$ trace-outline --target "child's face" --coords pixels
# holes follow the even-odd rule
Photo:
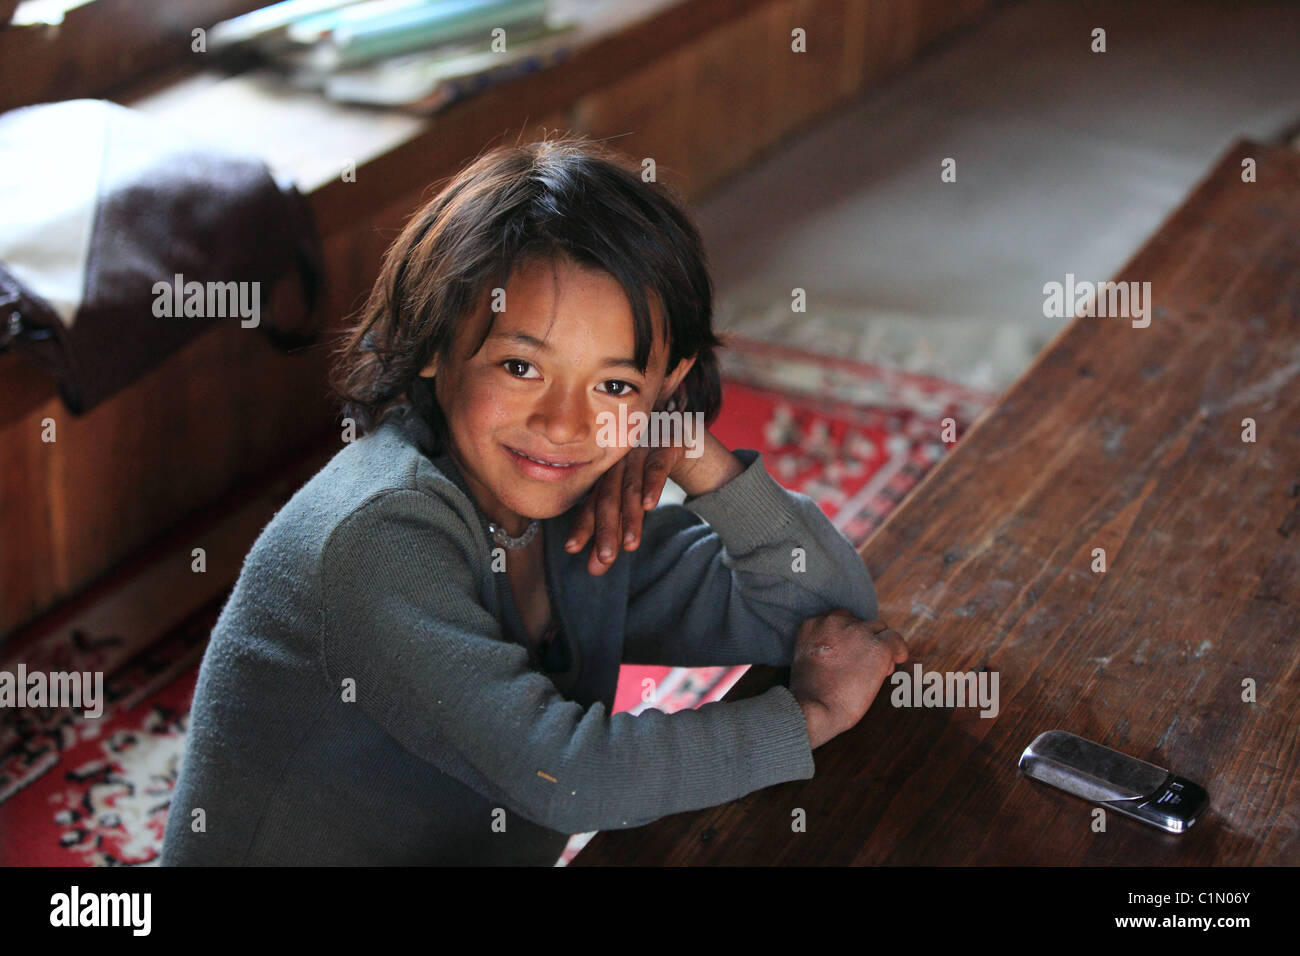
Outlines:
[[[560,261],[530,263],[515,272],[506,288],[503,311],[495,315],[494,330],[476,355],[467,355],[481,337],[490,306],[460,330],[452,361],[434,361],[420,375],[435,375],[435,392],[448,421],[452,453],[484,513],[513,536],[522,532],[532,518],[545,518],[564,513],[584,496],[599,477],[627,453],[627,447],[603,447],[597,443],[598,415],[626,404],[628,413],[655,410],[671,396],[694,361],[684,361],[668,376],[662,319],[657,304],[651,306],[655,329],[654,345],[645,376],[630,364],[634,351],[633,315],[623,287],[612,276]],[[529,462],[520,455],[566,464],[558,468]]]

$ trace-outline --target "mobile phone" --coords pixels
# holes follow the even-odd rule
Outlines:
[[[1027,776],[1171,833],[1185,832],[1209,805],[1208,793],[1200,786],[1163,768],[1116,751],[1095,742],[1061,730],[1052,730],[1040,734],[1023,752],[1018,762],[1019,769]]]

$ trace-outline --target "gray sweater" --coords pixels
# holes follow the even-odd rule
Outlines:
[[[758,697],[669,714],[610,714],[621,663],[691,666],[791,663],[797,630],[805,619],[841,606],[866,619],[877,614],[875,590],[862,560],[811,499],[777,485],[754,450],[733,451],[747,468],[719,489],[647,512],[639,550],[621,553],[605,576],[586,572],[587,549],[575,556],[562,549],[577,508],[542,523],[547,584],[560,629],[545,660],[532,655],[504,573],[495,570],[487,523],[450,456],[433,451],[428,426],[409,406],[398,406],[372,432],[343,448],[275,514],[250,550],[201,663],[182,763],[165,830],[162,864],[554,864],[572,833],[638,826],[671,814],[722,804],[769,785],[813,776],[814,765],[803,714],[788,688],[775,686]]]

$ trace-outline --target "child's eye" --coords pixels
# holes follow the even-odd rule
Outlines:
[[[521,366],[525,369],[531,369],[531,364],[523,360],[509,359],[499,363],[506,369],[508,373],[516,377],[523,378],[530,377],[523,373],[517,373],[511,369],[511,366]]]
[[[617,386],[623,390],[611,392],[614,397],[623,397],[639,391],[635,386],[630,383],[619,380],[608,380],[601,384]]]

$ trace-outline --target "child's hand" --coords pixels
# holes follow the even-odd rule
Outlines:
[[[661,447],[638,446],[633,448],[601,477],[592,488],[575,520],[565,550],[575,554],[583,548],[595,531],[595,541],[588,563],[588,572],[594,576],[604,575],[618,555],[620,543],[630,552],[639,546],[644,512],[656,506],[671,472],[683,458],[687,449],[683,446]]]
[[[903,638],[882,620],[862,621],[843,608],[805,620],[798,633],[789,685],[804,714],[812,750],[855,725],[865,714],[895,666],[908,660],[909,650]]]

